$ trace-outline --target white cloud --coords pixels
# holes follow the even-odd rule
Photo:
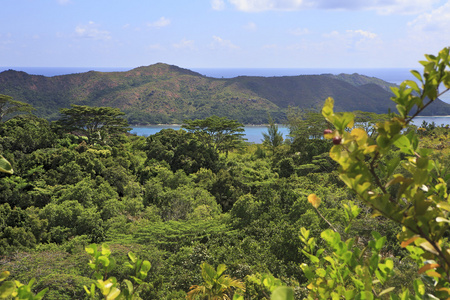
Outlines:
[[[293,30],[291,30],[291,34],[296,35],[294,36],[299,36],[309,34],[309,30],[306,28],[297,28]]]
[[[339,1],[321,0],[229,0],[230,3],[235,6],[237,10],[248,12],[275,11],[290,11],[312,9],[348,10],[374,10],[381,14],[394,14],[392,13],[405,14],[420,13],[428,10],[433,4],[438,2],[438,0],[367,0],[363,1],[357,0],[343,0]]]
[[[153,27],[158,28],[165,27],[171,24],[171,20],[164,17],[162,17],[156,21],[147,24],[149,27]]]
[[[75,35],[81,38],[87,38],[97,40],[110,40],[111,38],[110,32],[105,30],[100,30],[98,25],[91,21],[86,25],[80,25],[75,28]]]
[[[431,12],[420,15],[415,19],[411,22],[407,24],[416,31],[443,34],[443,36],[447,35],[450,27],[450,2],[447,3],[436,9],[431,11]]]
[[[450,2],[448,2],[438,8],[426,13],[421,14],[408,24],[408,32],[402,45],[402,50],[407,43],[408,47],[408,54],[410,55],[414,53],[416,60],[423,57],[423,53],[431,53],[435,54],[444,47],[448,47],[450,43],[448,37],[447,39],[450,26]]]
[[[357,30],[346,30],[345,32],[333,31],[329,33],[322,35],[324,39],[322,44],[331,49],[344,49],[354,51],[366,51],[379,48],[382,43],[382,41],[377,34],[359,29]]]
[[[247,23],[245,26],[244,24],[244,29],[248,30],[249,31],[253,31],[257,30],[257,25],[255,23],[251,22]]]
[[[194,41],[192,40],[188,40],[184,38],[178,43],[174,43],[173,46],[174,48],[181,49],[194,49]]]
[[[373,39],[377,37],[377,34],[368,31],[360,30],[347,30],[346,32],[354,36],[357,35],[364,37],[364,38]]]
[[[235,45],[229,40],[225,40],[220,37],[216,36],[213,36],[213,41],[210,45],[210,48],[213,49],[230,49],[234,50],[239,49],[239,47]]]
[[[211,6],[213,10],[222,10],[226,7],[225,6],[224,0],[211,0]]]

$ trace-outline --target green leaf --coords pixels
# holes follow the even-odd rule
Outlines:
[[[106,244],[102,244],[102,252],[101,250],[102,255],[109,257],[111,253],[111,252],[108,245]]]
[[[128,262],[126,262],[125,261],[124,266],[131,269],[135,269],[133,268],[135,267]]]
[[[308,240],[309,235],[310,231],[303,227],[301,227],[300,231],[302,236],[303,236],[305,240]]]
[[[225,264],[220,264],[217,268],[217,275],[218,277],[222,275],[223,273],[227,268]]]
[[[130,259],[133,263],[136,263],[137,258],[136,258],[135,254],[130,251],[129,253],[128,251],[128,255]]]
[[[133,285],[129,280],[126,279],[122,282],[126,282],[125,283],[127,287],[128,292],[130,295],[133,294],[134,290]]]
[[[313,281],[315,277],[314,273],[312,272],[310,267],[306,264],[304,263],[303,262],[300,266],[303,271],[305,274],[305,275],[309,281]]]
[[[398,147],[403,152],[407,154],[414,154],[411,148],[411,143],[409,139],[405,136],[401,136],[401,137],[397,139],[394,143],[394,145]]]
[[[149,261],[145,260],[142,265],[141,268],[141,272],[143,272],[147,273],[151,268],[151,263]]]
[[[97,259],[106,267],[108,266],[110,262],[108,258],[105,256],[101,256]]]
[[[0,273],[0,282],[4,281],[10,274],[10,272],[8,271],[4,271]]]
[[[8,173],[9,174],[13,174],[13,170],[11,165],[1,154],[0,156],[0,172]]]
[[[271,295],[271,300],[294,300],[294,292],[292,288],[282,286],[284,287],[279,287],[274,290]]]
[[[85,251],[89,254],[94,255],[96,253],[97,249],[97,245],[96,244],[93,244],[89,245],[85,247]]]
[[[414,282],[414,289],[416,294],[419,295],[423,296],[424,295],[426,291],[425,290],[425,286],[421,280],[419,279],[415,279]]]
[[[10,281],[5,281],[7,282],[3,282],[3,283],[0,287],[0,298],[3,299],[8,298],[15,290],[15,286],[14,282]]]
[[[39,300],[43,298],[46,293],[49,289],[48,287],[44,289],[37,294],[35,295],[34,300]]]
[[[106,297],[106,300],[111,300],[115,299],[119,296],[121,292],[118,288],[114,287],[112,287],[110,292],[109,293]]]
[[[417,71],[416,70],[412,70],[411,73],[421,82],[423,82],[421,74]]]
[[[316,274],[320,277],[325,277],[326,273],[326,272],[323,268],[320,268],[316,269]]]

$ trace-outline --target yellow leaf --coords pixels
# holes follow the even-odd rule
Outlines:
[[[442,275],[434,271],[430,271],[426,273],[427,276],[441,278],[442,276]]]
[[[450,211],[450,204],[447,202],[441,202],[436,205],[438,206],[436,207],[441,208],[447,211]]]
[[[312,204],[313,207],[318,208],[321,202],[321,199],[315,194],[310,194],[308,197],[308,202]]]
[[[364,151],[364,154],[369,154],[376,151],[378,146],[376,145],[373,145],[366,147]]]
[[[406,241],[404,241],[401,243],[401,247],[405,248],[406,247],[420,237],[416,236],[415,236],[411,238]]]
[[[450,296],[450,289],[448,288],[440,288],[436,290],[439,291],[444,291],[448,293]]]
[[[322,113],[325,118],[329,118],[333,116],[334,114],[333,109],[334,105],[334,101],[333,98],[330,97],[326,99],[324,105],[322,109]]]
[[[420,243],[420,247],[421,247],[425,250],[436,255],[439,255],[438,251],[436,250],[432,244],[427,241]]]
[[[439,264],[433,263],[431,264],[426,264],[422,267],[419,269],[418,274],[420,274],[429,270],[434,269],[440,266]]]
[[[367,138],[367,133],[361,128],[355,128],[351,131],[351,135],[357,140],[360,140],[366,138]]]

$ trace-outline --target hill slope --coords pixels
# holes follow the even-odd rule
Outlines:
[[[319,110],[327,97],[335,98],[336,110],[341,111],[360,110],[381,113],[387,112],[389,108],[394,109],[388,83],[381,80],[356,74],[348,75],[314,75],[279,77],[253,77],[243,76],[230,79],[220,79],[205,77],[195,72],[166,64],[159,63],[151,66],[136,68],[126,72],[90,72],[50,77],[39,76],[11,70],[0,73],[0,94],[10,95],[15,99],[31,104],[37,109],[36,114],[49,119],[56,119],[60,108],[70,107],[70,104],[117,107],[126,112],[129,122],[133,124],[160,123],[176,123],[188,118],[204,118],[214,114],[239,120],[244,123],[257,123],[266,122],[268,111],[280,122],[289,106]],[[427,111],[427,115],[450,114],[450,105],[437,101]]]

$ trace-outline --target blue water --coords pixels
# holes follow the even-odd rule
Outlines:
[[[71,74],[89,72],[89,71],[110,72],[116,72],[127,71],[132,68],[111,68],[77,67],[0,67],[0,72],[8,70],[22,71],[27,73],[31,75],[42,75],[48,77]]]
[[[154,134],[158,132],[162,129],[170,129],[178,130],[182,127],[179,125],[154,125],[156,126],[151,126],[133,127],[130,132],[137,135],[146,137]],[[244,136],[247,140],[247,142],[255,143],[257,144],[262,143],[263,136],[262,133],[265,132],[267,133],[267,126],[244,126],[245,133],[244,131],[245,136]],[[283,135],[285,139],[289,133],[288,128],[283,126],[279,126],[279,130]]]
[[[342,73],[349,74],[357,73],[363,75],[379,78],[389,82],[398,84],[406,79],[414,79],[410,73],[408,68],[191,68],[191,70],[209,77],[220,78],[231,78],[239,76],[261,76],[265,77],[280,76],[314,75],[323,74],[338,74]],[[133,68],[127,68],[121,67],[115,68],[111,67],[107,68],[93,67],[0,67],[0,73],[10,69],[18,71],[23,71],[29,74],[36,75],[41,75],[49,77],[54,76],[86,72],[90,71],[109,72],[119,72],[131,70]]]
[[[151,126],[133,127],[130,132],[137,135],[146,137],[154,134],[158,132],[162,129],[170,129],[178,130],[182,127],[179,125],[155,125]],[[245,126],[244,128],[245,132],[244,132],[247,142],[258,144],[262,143],[263,137],[262,132],[267,133],[267,126],[260,125],[262,126]],[[421,125],[423,121],[430,123],[434,122],[437,126],[446,125],[450,125],[450,116],[442,116],[428,117],[416,117],[413,122],[414,125],[419,126]],[[289,130],[286,126],[279,126],[279,132],[282,133],[284,138],[288,138]]]

